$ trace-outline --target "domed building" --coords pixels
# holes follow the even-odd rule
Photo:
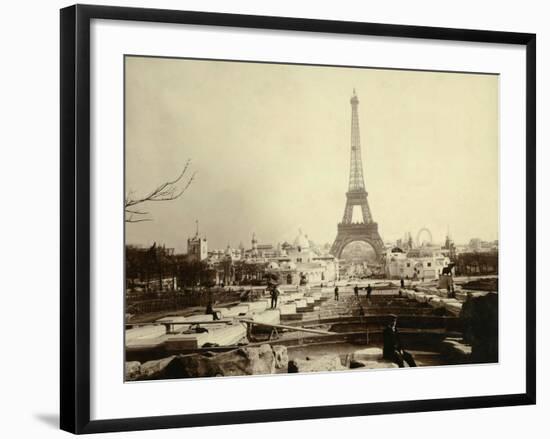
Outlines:
[[[242,245],[234,249],[229,245],[224,249],[209,252],[209,261],[218,272],[218,278],[228,285],[235,283],[245,285],[251,278],[258,281],[269,276],[282,284],[299,285],[305,283],[314,284],[327,283],[338,278],[338,264],[336,258],[316,245],[309,239],[308,235],[299,230],[295,239],[290,243],[286,241],[275,244],[261,243],[254,232],[252,235],[250,248],[244,249]],[[252,275],[250,270],[256,270]]]
[[[280,268],[268,268],[269,273],[277,276],[282,284],[291,284],[298,285],[305,279],[308,284],[319,284],[337,279],[338,275],[338,264],[335,257],[329,254],[323,254],[314,250],[314,247],[306,234],[300,229],[297,236],[294,240],[292,245],[285,243],[278,247],[279,251],[277,256],[270,259],[278,262]]]
[[[307,234],[304,234],[300,228],[299,233],[297,237],[294,239],[293,246],[287,247],[286,252],[286,256],[292,261],[296,263],[307,263],[312,262],[314,257],[318,256],[312,249]]]
[[[297,237],[295,238],[294,243],[294,248],[300,252],[303,251],[308,251],[310,247],[310,243],[308,238],[307,235],[303,234],[301,229],[299,229],[299,233]]]
[[[285,262],[279,267],[284,270],[296,270],[297,266],[295,263],[291,262]]]

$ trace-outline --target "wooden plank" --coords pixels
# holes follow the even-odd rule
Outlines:
[[[152,326],[165,325],[163,326],[170,325],[175,325],[179,326],[184,325],[190,325],[188,326],[200,324],[204,325],[208,324],[231,323],[236,320],[230,319],[221,319],[219,320],[197,321],[175,321],[151,322],[129,323],[125,323],[126,328],[127,327]]]
[[[325,335],[332,335],[337,333],[327,331],[312,329],[304,328],[296,326],[283,325],[279,324],[273,324],[258,322],[252,320],[246,319],[239,319],[241,322],[253,325],[264,326],[273,328],[277,328],[300,332],[304,332]]]

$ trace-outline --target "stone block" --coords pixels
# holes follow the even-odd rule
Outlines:
[[[288,364],[288,354],[287,347],[285,346],[272,346],[273,354],[274,352],[275,363],[275,367],[278,369],[286,368]]]
[[[186,316],[168,316],[157,320],[157,322],[168,323],[173,323],[171,327],[172,331],[182,331],[187,329],[191,327],[191,323],[197,322],[212,321],[214,317],[210,314],[196,314],[198,315]]]
[[[278,324],[280,323],[280,315],[281,317],[280,310],[277,309],[273,310],[266,310],[260,313],[257,313],[252,316],[253,321],[261,323]]]
[[[251,302],[244,302],[240,304],[243,306],[248,306],[248,312],[259,312],[263,311],[268,308],[268,301],[266,300],[259,300],[261,301]]]
[[[154,346],[161,344],[166,339],[166,328],[162,325],[150,325],[136,328],[132,328],[125,331],[125,342],[127,347]]]
[[[367,361],[363,362],[364,364],[364,368],[369,369],[373,369],[392,368],[398,368],[400,367],[396,364],[392,362],[384,360],[370,360],[372,361]]]
[[[249,307],[246,305],[239,305],[228,308],[227,311],[223,317],[237,317],[240,315],[244,315],[249,312]]]
[[[437,308],[441,308],[444,307],[444,303],[441,298],[440,298],[437,296],[429,296],[430,298],[429,302],[428,302],[430,306],[437,309]]]
[[[447,310],[454,315],[457,316],[460,314],[462,307],[462,303],[455,299],[446,302],[445,305],[445,309]]]
[[[208,355],[194,354],[181,356],[177,360],[179,366],[177,371],[178,377],[198,377],[231,376],[271,374],[275,372],[276,364],[276,355],[269,344],[264,344],[258,347],[245,347],[231,351],[212,355]],[[279,352],[282,358],[283,354]]]
[[[361,350],[355,351],[352,355],[352,360],[363,362],[365,361],[380,360],[382,359],[383,352],[381,348],[377,347],[370,347]]]
[[[297,310],[296,304],[292,303],[290,304],[285,304],[279,305],[279,309],[281,314],[281,316],[286,315],[292,314],[296,314]]]
[[[326,355],[307,359],[294,359],[289,362],[289,370],[291,366],[292,368],[296,367],[296,372],[302,373],[307,372],[320,372],[331,371],[346,370],[346,367],[342,365],[341,358],[337,355]],[[290,363],[293,363],[292,367]]]
[[[208,324],[203,327],[208,332],[194,332],[170,335],[166,343],[166,350],[173,351],[189,349],[196,349],[201,347],[207,343],[212,345],[225,346],[235,345],[246,336],[246,325],[241,323],[228,324],[222,323],[217,324]]]
[[[140,379],[147,379],[158,378],[162,376],[163,372],[170,364],[174,360],[175,356],[172,356],[160,359],[148,361],[142,364],[140,368]]]
[[[145,339],[150,339],[160,337],[166,333],[165,327],[162,325],[149,325],[145,326],[130,328],[125,331],[126,343]]]
[[[140,370],[141,366],[140,362],[136,361],[128,361],[130,362],[125,362],[125,379],[128,380],[133,380],[139,377],[140,375]]]
[[[166,350],[171,351],[175,351],[191,349],[196,349],[200,347],[205,343],[210,342],[208,333],[191,333],[185,334],[170,335],[167,340],[165,344]]]
[[[322,293],[323,292],[317,291],[312,293],[311,292],[311,297],[316,301],[317,301],[321,300],[323,296]]]
[[[466,344],[461,340],[454,338],[445,338],[441,343],[440,348],[441,354],[449,361],[453,363],[466,363],[470,362],[472,351],[472,347]]]

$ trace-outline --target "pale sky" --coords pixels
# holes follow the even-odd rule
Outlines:
[[[195,220],[199,220],[201,234],[208,239],[209,248],[237,247],[241,241],[248,249],[253,231],[261,244],[295,240],[299,228],[317,243],[333,242],[344,211],[349,174],[351,113],[350,98],[354,87],[358,94],[363,166],[371,211],[384,241],[391,241],[411,232],[414,238],[421,227],[430,229],[436,242],[443,242],[448,228],[457,244],[475,237],[487,240],[498,239],[498,76],[487,75],[211,61],[126,57],[126,190],[141,196],[165,180],[175,178],[189,158],[197,177],[184,196],[174,201],[144,205],[154,220],[126,225],[127,243],[148,245],[155,241],[184,253],[188,236],[194,235]]]

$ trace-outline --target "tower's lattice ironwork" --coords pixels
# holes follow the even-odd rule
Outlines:
[[[358,115],[358,106],[359,102],[354,89],[354,94],[350,101],[352,108],[351,133],[351,144],[350,167],[349,190],[365,190],[365,186],[364,182],[361,156],[360,133]]]
[[[332,254],[339,258],[345,246],[354,241],[362,241],[366,242],[372,246],[379,257],[384,249],[383,242],[378,232],[378,225],[374,222],[368,202],[368,196],[364,180],[361,151],[359,121],[358,110],[359,100],[354,89],[350,102],[352,108],[351,129],[351,141],[350,170],[348,191],[346,194],[346,203],[342,222],[338,224],[338,233],[331,250]],[[353,210],[355,206],[361,207],[362,221],[353,223]]]

